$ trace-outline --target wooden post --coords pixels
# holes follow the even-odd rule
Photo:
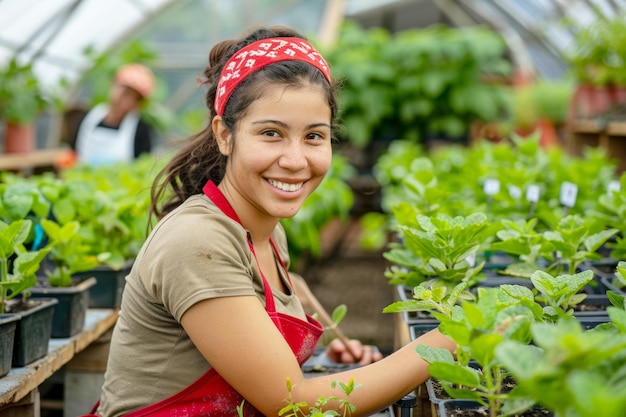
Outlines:
[[[327,0],[326,7],[322,20],[318,36],[318,41],[321,47],[328,48],[333,45],[337,38],[339,31],[345,12],[345,0]]]

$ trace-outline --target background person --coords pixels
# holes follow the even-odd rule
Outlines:
[[[139,63],[131,63],[120,67],[116,72],[114,80],[110,90],[108,102],[99,104],[86,113],[76,129],[76,133],[69,145],[76,151],[77,162],[95,165],[107,163],[124,162],[129,162],[143,154],[151,152],[155,139],[154,129],[141,118],[140,111],[142,106],[155,90],[155,79],[151,69]]]
[[[326,62],[313,47],[296,32],[282,27],[258,29],[237,40],[223,41],[212,48],[205,72],[210,123],[180,150],[157,177],[152,190],[152,214],[159,219],[139,254],[127,279],[118,321],[114,329],[102,393],[96,415],[107,417],[172,416],[237,416],[237,408],[243,404],[243,416],[277,416],[289,394],[286,387],[287,378],[292,382],[291,400],[313,406],[320,397],[346,396],[331,384],[336,380],[361,384],[348,399],[357,408],[353,416],[368,416],[383,409],[428,379],[427,364],[415,353],[415,345],[421,343],[453,350],[455,345],[435,329],[383,359],[357,341],[351,342],[363,366],[334,374],[305,379],[300,366],[311,356],[324,329],[318,321],[306,314],[290,279],[286,235],[278,220],[295,215],[307,197],[316,189],[331,166],[334,119],[337,113],[335,90]],[[349,357],[338,343],[329,346],[331,358]]]

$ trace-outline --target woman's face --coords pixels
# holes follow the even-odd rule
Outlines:
[[[245,115],[237,124],[236,130],[231,134],[223,129],[216,135],[222,153],[228,156],[225,175],[220,187],[230,199],[236,211],[246,210],[249,215],[276,218],[286,218],[295,215],[305,200],[318,186],[330,167],[332,155],[331,138],[331,112],[322,87],[310,85],[303,87],[293,87],[277,86],[269,87],[261,97],[250,105]]]

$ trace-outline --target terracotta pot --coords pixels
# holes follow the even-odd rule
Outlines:
[[[570,103],[570,118],[583,118],[594,117],[608,110],[614,102],[610,88],[591,85],[581,84],[575,90]]]
[[[34,150],[36,142],[35,135],[35,125],[33,124],[23,125],[7,122],[5,126],[4,149],[4,153],[19,153],[30,152]]]
[[[626,85],[613,85],[611,88],[611,92],[613,104],[617,104],[626,103]]]

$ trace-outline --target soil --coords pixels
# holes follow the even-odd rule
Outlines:
[[[24,301],[16,299],[7,301],[6,306],[6,313],[18,313],[22,312],[27,311],[38,306],[43,303],[43,301],[37,300],[30,300]]]
[[[476,408],[468,409],[456,408],[448,410],[445,416],[440,417],[477,417],[482,416],[489,417],[489,408],[482,406]],[[510,417],[552,417],[553,413],[543,408],[536,407],[519,414],[514,415]],[[443,400],[451,398],[443,389],[437,380],[431,379],[434,397]],[[507,392],[514,388],[515,382],[510,379],[505,379],[503,382],[504,385],[503,392]]]
[[[458,408],[456,409],[447,410],[446,415],[441,417],[489,417],[489,410],[485,407],[481,407],[479,408],[466,410]],[[539,408],[535,408],[527,411],[522,414],[517,414],[510,417],[552,417],[554,413],[552,413],[547,410]]]

